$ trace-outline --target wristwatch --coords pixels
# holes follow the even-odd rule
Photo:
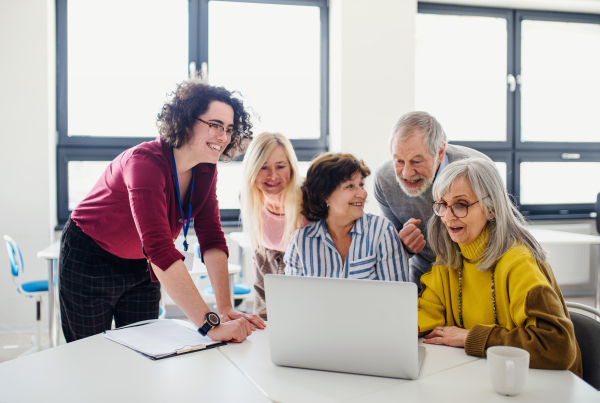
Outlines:
[[[206,336],[209,331],[216,327],[220,324],[220,320],[219,315],[213,312],[208,312],[205,317],[205,321],[202,327],[199,328],[198,331],[201,335]]]

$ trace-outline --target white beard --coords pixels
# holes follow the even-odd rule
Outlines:
[[[401,174],[400,177],[396,176],[396,180],[400,187],[404,192],[404,193],[410,197],[417,197],[423,194],[431,186],[433,182],[433,178],[429,179],[422,175],[416,175],[410,178],[404,178]],[[412,180],[423,179],[422,186],[418,188],[406,188],[403,182],[404,179]]]

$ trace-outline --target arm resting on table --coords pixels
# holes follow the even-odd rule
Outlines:
[[[562,302],[550,286],[536,286],[527,294],[525,304],[525,311],[528,317],[535,318],[535,324],[520,326],[510,330],[504,327],[477,325],[470,330],[465,343],[465,352],[470,355],[485,356],[485,349],[494,346],[511,346],[526,349],[530,354],[530,368],[569,370],[581,377],[582,373],[581,358],[572,323],[562,312]]]
[[[177,305],[184,313],[198,328],[204,324],[205,316],[210,310],[202,298],[189,274],[188,270],[182,260],[176,260],[167,270],[163,270],[152,263],[152,268],[161,285]]]

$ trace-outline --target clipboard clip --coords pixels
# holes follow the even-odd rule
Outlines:
[[[192,346],[184,346],[183,348],[176,350],[177,355],[178,354],[182,354],[194,351],[201,350],[206,348],[206,345],[204,344],[200,344],[202,345]]]

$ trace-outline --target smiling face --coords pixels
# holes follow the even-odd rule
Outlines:
[[[282,146],[276,146],[270,153],[260,170],[256,178],[255,183],[256,187],[264,193],[265,197],[276,197],[281,195],[285,190],[290,182],[291,174],[291,169],[289,161],[285,152]]]
[[[438,167],[444,157],[445,151],[445,145],[442,146],[436,156],[431,155],[423,140],[424,138],[419,129],[417,129],[406,139],[393,141],[391,148],[396,178],[401,188],[408,196],[415,197],[420,195],[428,189],[432,184]]]
[[[334,190],[327,200],[329,207],[329,212],[327,220],[342,221],[354,221],[359,218],[364,214],[364,206],[368,192],[364,188],[364,177],[359,171],[348,180],[340,184],[336,190]]]
[[[467,245],[471,243],[480,235],[488,221],[488,219],[481,205],[473,191],[468,181],[463,177],[458,177],[452,184],[449,189],[438,202],[443,202],[448,205],[452,205],[458,203],[469,205],[476,203],[468,208],[468,212],[466,216],[462,218],[455,217],[450,208],[446,209],[445,215],[440,217],[447,229],[452,240],[460,245]]]
[[[231,136],[224,131],[218,130],[215,127],[211,128],[209,124],[215,124],[219,125],[227,129],[233,129],[234,113],[233,108],[224,102],[214,101],[209,104],[207,111],[202,115],[198,117],[207,123],[197,120],[194,124],[188,145],[190,149],[194,152],[199,162],[213,163],[217,163],[221,155],[231,140]]]

